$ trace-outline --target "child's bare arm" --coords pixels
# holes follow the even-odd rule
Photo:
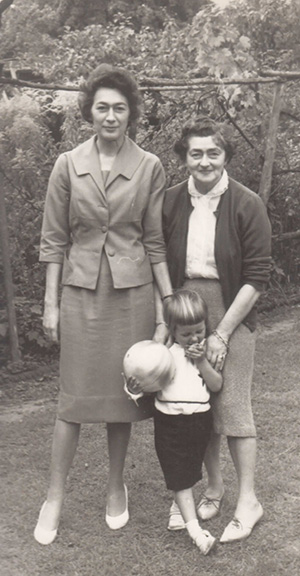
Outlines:
[[[201,357],[203,358],[197,360],[196,362],[202,377],[206,384],[209,389],[213,392],[218,392],[222,387],[223,382],[223,378],[221,373],[216,371],[211,365],[205,356]]]
[[[222,374],[214,369],[207,359],[206,356],[206,341],[205,339],[200,343],[194,344],[190,346],[186,349],[186,356],[192,360],[197,366],[206,384],[211,391],[217,392],[221,389],[223,382]]]

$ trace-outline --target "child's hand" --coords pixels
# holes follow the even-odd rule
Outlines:
[[[141,386],[138,380],[134,377],[130,377],[126,378],[124,373],[122,371],[122,375],[124,383],[124,390],[128,397],[135,402],[138,407],[138,399],[142,397],[143,396],[143,392],[141,388]]]
[[[141,393],[142,391],[141,385],[139,381],[136,377],[132,376],[131,376],[126,380],[127,386],[127,388],[130,393],[136,395]]]
[[[185,353],[186,357],[193,360],[201,360],[205,357],[206,353],[206,339],[204,339],[199,343],[197,343],[193,344],[186,348]]]

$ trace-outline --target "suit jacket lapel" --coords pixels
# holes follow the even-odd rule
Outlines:
[[[75,149],[71,153],[71,155],[74,167],[78,176],[86,174],[90,174],[99,190],[100,193],[104,200],[106,204],[107,203],[105,191],[105,186],[103,181],[97,146],[96,143],[96,136],[93,136],[92,138],[80,145]]]
[[[74,167],[78,176],[86,174],[90,174],[106,204],[107,202],[105,187],[102,176],[101,169],[96,141],[96,135],[91,138],[70,152]],[[145,153],[132,141],[126,136],[125,140],[116,157],[112,168],[106,182],[106,189],[119,176],[121,175],[130,180],[142,161]]]
[[[143,150],[138,147],[134,142],[127,137],[125,137],[124,143],[118,152],[113,165],[106,182],[107,189],[117,177],[121,175],[130,180],[144,158],[144,154]]]

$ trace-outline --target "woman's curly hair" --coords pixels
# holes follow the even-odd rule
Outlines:
[[[194,136],[203,137],[209,136],[213,137],[214,142],[224,150],[226,155],[226,161],[229,162],[234,154],[234,146],[227,136],[227,126],[216,122],[208,117],[198,117],[193,121],[188,123],[183,127],[181,135],[174,145],[174,151],[180,158],[182,162],[185,162],[189,144],[189,139]]]
[[[127,70],[107,64],[102,64],[92,71],[88,78],[80,87],[80,92],[78,98],[78,102],[83,118],[90,123],[92,123],[91,109],[93,104],[95,94],[99,88],[109,88],[117,90],[125,96],[128,102],[130,111],[129,124],[134,124],[138,119],[140,115],[141,99],[136,81]]]

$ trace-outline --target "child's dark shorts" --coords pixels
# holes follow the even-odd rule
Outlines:
[[[202,465],[206,449],[211,436],[212,426],[212,415],[211,410],[204,412],[196,413],[189,415],[167,415],[155,409],[154,417],[155,446],[157,454],[166,482],[167,488],[176,492],[193,487],[198,481],[202,479]]]

